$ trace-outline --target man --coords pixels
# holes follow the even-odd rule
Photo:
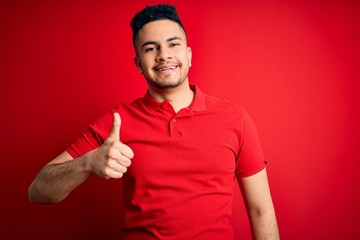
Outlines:
[[[29,187],[29,197],[32,202],[43,203],[55,203],[64,199],[93,173],[107,179],[112,178],[121,179],[123,186],[123,193],[125,224],[122,228],[122,239],[233,239],[231,208],[234,188],[237,180],[243,194],[250,221],[254,239],[279,239],[276,219],[267,179],[264,159],[253,123],[245,111],[241,108],[229,102],[205,95],[198,87],[189,84],[188,74],[192,56],[191,48],[187,44],[187,39],[185,31],[174,7],[169,5],[158,5],[147,7],[133,17],[131,24],[133,31],[133,42],[136,54],[135,64],[148,83],[148,90],[144,97],[140,98],[129,104],[122,104],[90,125],[88,130],[64,152],[44,166]]]

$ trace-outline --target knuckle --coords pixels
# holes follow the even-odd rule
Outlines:
[[[106,165],[108,165],[110,161],[110,160],[114,158],[113,154],[110,152],[109,151],[106,155],[106,159],[107,161]]]
[[[130,147],[129,148],[129,157],[131,160],[134,156],[134,153]]]
[[[123,145],[121,149],[121,153],[128,158],[131,159],[134,157],[134,154],[131,148],[125,145]]]
[[[101,175],[105,178],[109,178],[110,174],[110,172],[108,168],[107,168],[105,169],[104,169],[103,173]]]
[[[118,155],[118,151],[116,149],[112,148],[107,152],[107,158],[110,159],[116,159]]]
[[[111,168],[113,168],[114,162],[112,159],[109,159],[106,164],[106,167]]]

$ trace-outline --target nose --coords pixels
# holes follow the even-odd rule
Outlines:
[[[163,47],[159,49],[158,52],[157,56],[156,57],[156,61],[158,62],[165,61],[172,58],[169,49],[167,49]]]

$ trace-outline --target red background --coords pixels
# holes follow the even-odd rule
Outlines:
[[[228,99],[246,108],[257,126],[264,152],[269,162],[268,171],[282,239],[354,239],[358,237],[359,214],[359,159],[360,116],[359,109],[360,4],[355,1],[223,1],[176,1],[176,5],[186,27],[190,45],[193,51],[193,64],[189,77],[191,82],[198,84],[206,93]],[[118,180],[106,181],[94,176],[78,188],[63,203],[52,205],[39,205],[28,203],[27,188],[37,172],[43,165],[63,151],[97,116],[120,102],[129,102],[145,93],[146,83],[133,65],[133,51],[129,23],[133,14],[154,1],[60,1],[2,1],[0,8],[1,35],[0,39],[1,73],[0,89],[1,129],[1,195],[0,199],[1,239],[33,238],[40,239],[113,239],[117,236],[119,201]],[[238,190],[234,207],[236,237],[250,238],[248,223]]]

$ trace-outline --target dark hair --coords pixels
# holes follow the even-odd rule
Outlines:
[[[180,20],[175,7],[171,5],[167,4],[160,4],[152,6],[147,6],[142,10],[135,15],[132,20],[130,24],[131,27],[133,32],[132,40],[134,45],[135,45],[135,41],[139,30],[146,24],[153,21],[160,20],[170,20],[175,22],[179,24],[184,31],[185,33],[185,29],[182,24]]]

